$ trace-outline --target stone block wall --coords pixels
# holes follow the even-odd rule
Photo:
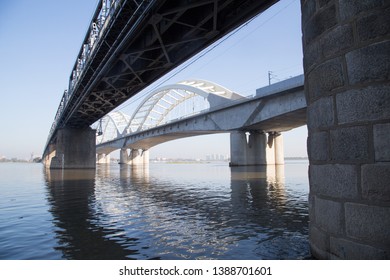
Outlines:
[[[390,259],[390,253],[390,16],[390,1],[384,0],[301,0],[305,82],[305,91],[308,107],[308,151],[310,163],[309,172],[310,189],[309,204],[311,249],[314,257],[324,259]]]

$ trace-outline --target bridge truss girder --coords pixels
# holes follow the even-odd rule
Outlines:
[[[267,8],[276,1],[265,0],[227,1],[218,0],[196,1],[129,1],[124,0],[119,2],[119,7],[97,42],[90,60],[85,62],[85,68],[72,91],[69,101],[59,122],[58,126],[84,127],[90,125],[169,71],[246,21]]]

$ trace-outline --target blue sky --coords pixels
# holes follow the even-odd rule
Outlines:
[[[1,106],[0,115],[0,156],[24,158],[29,158],[31,153],[41,156],[53,118],[63,92],[67,86],[70,73],[97,4],[97,0],[66,0],[61,1],[43,0],[0,0],[0,64],[1,68],[0,83]],[[302,60],[300,14],[300,0],[282,0],[249,23],[205,55],[180,72],[176,70],[158,82],[164,84],[171,84],[185,79],[196,78],[213,81],[243,95],[253,95],[256,89],[268,84],[268,71],[272,71],[280,80],[303,73]],[[151,156],[172,157],[196,157],[201,158],[210,153],[229,154],[229,134],[218,135],[189,138],[163,144],[151,149]],[[285,156],[306,156],[306,126],[285,133]],[[124,112],[131,115],[132,110],[136,104],[132,99],[120,107]],[[155,86],[141,93],[142,95]]]

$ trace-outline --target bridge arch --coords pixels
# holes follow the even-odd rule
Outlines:
[[[96,138],[96,144],[100,144],[114,139],[118,137],[123,134],[124,129],[126,128],[129,122],[130,118],[129,116],[120,111],[115,111],[108,114],[100,120],[99,126],[98,129],[101,134],[99,133]]]
[[[193,99],[193,104],[197,104],[197,109],[182,115],[173,120],[180,119],[194,115],[213,107],[222,106],[228,101],[242,99],[244,97],[224,87],[210,81],[195,79],[197,80],[184,80],[177,83],[160,87],[146,95],[143,100],[138,106],[131,117],[120,111],[115,111],[108,114],[101,119],[96,125],[98,132],[96,139],[96,144],[100,144],[128,134],[148,129],[168,122],[167,117],[174,109],[186,103],[190,103]],[[206,102],[208,107],[202,107]],[[204,102],[199,102],[202,98]]]
[[[222,105],[228,100],[234,100],[242,98],[244,97],[228,89],[210,81],[200,80],[185,80],[175,84],[163,86],[149,93],[139,105],[130,119],[128,125],[123,132],[127,134],[140,131],[160,125],[164,122],[169,114],[176,108],[189,100],[203,98],[208,104],[209,108]],[[183,118],[200,112],[203,110],[199,109],[195,111],[194,109],[186,115],[183,115],[178,118]]]

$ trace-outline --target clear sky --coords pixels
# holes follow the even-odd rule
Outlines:
[[[40,156],[46,142],[49,130],[62,95],[68,84],[69,76],[96,7],[98,0],[64,0],[60,1],[46,0],[0,0],[0,94],[1,98],[0,123],[0,156],[24,158],[29,158],[31,153]],[[254,95],[257,88],[268,85],[268,71],[272,71],[276,76],[273,82],[303,73],[302,64],[300,13],[300,0],[282,0],[256,18],[209,52],[181,71],[176,70],[159,81],[160,85],[171,84],[185,79],[196,78],[213,81],[243,95]],[[174,141],[160,145],[151,149],[151,156],[172,157],[192,157],[203,158],[208,153],[229,154],[229,134],[220,135],[196,137]],[[285,150],[286,156],[306,156],[306,142],[307,132],[305,126],[284,134]],[[118,107],[130,116],[136,103],[133,99]],[[156,84],[139,94],[143,95],[156,86]]]

